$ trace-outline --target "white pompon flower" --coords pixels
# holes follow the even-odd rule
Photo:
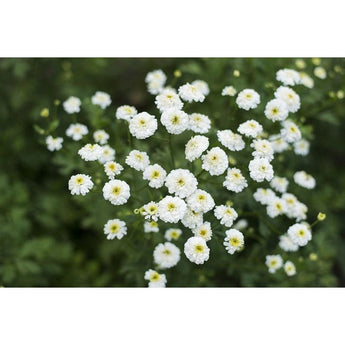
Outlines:
[[[179,239],[183,231],[177,228],[170,228],[168,229],[167,229],[164,236],[168,241],[177,240]]]
[[[203,190],[199,189],[196,190],[196,191],[189,196],[186,200],[189,207],[191,209],[196,212],[199,212],[206,213],[211,210],[212,210],[215,205],[215,203],[211,195],[207,192]]]
[[[296,269],[294,264],[290,261],[286,261],[286,263],[284,265],[284,270],[287,275],[288,276],[292,276],[296,274]]]
[[[158,124],[156,118],[152,115],[146,112],[141,112],[133,117],[129,122],[129,130],[130,132],[135,138],[140,139],[145,139],[153,135],[157,129],[158,128]]]
[[[66,135],[70,137],[75,141],[79,141],[83,136],[88,134],[88,129],[85,125],[78,123],[74,124],[72,124],[68,127],[66,131]]]
[[[268,205],[272,199],[272,198],[276,197],[276,195],[273,190],[272,190],[268,188],[266,189],[262,188],[258,188],[254,194],[253,195],[253,196],[255,200],[263,205]]]
[[[282,124],[281,135],[284,140],[289,143],[293,143],[299,141],[301,138],[301,133],[299,129],[295,123],[289,120],[285,120],[287,121],[283,121]]]
[[[170,171],[170,172],[167,176],[165,181],[165,185],[168,189],[170,194],[174,194],[179,197],[182,198],[188,197],[190,195],[197,189],[198,182],[194,175],[190,171],[186,169],[175,169]]]
[[[208,150],[206,154],[202,156],[202,169],[208,171],[210,175],[214,176],[218,176],[223,174],[226,170],[228,168],[229,160],[228,162],[228,157],[225,152],[224,150],[223,150],[219,147],[213,147],[212,149]]]
[[[306,219],[306,214],[308,210],[307,206],[297,200],[296,196],[290,193],[284,193],[281,198],[285,201],[286,207],[286,211],[285,213],[287,217],[292,218],[296,218],[296,221],[298,221]]]
[[[127,203],[128,199],[130,196],[130,188],[128,184],[124,181],[123,181],[115,179],[105,183],[105,184],[102,190],[104,199],[109,201],[110,202],[114,205],[121,205]]]
[[[192,162],[193,161],[201,156],[204,151],[209,147],[209,139],[205,136],[195,135],[197,136],[192,137],[187,143],[185,147],[185,155],[187,160]]]
[[[51,135],[46,138],[46,144],[49,151],[57,151],[61,149],[62,148],[63,138],[59,137],[53,138]]]
[[[223,243],[226,249],[229,254],[233,254],[237,251],[240,251],[244,245],[244,237],[242,233],[236,229],[232,228],[234,229],[230,229],[225,232],[226,236]]]
[[[286,119],[288,116],[288,108],[286,102],[280,99],[273,99],[267,103],[265,110],[265,116],[269,119],[274,122],[278,121],[282,121]]]
[[[235,228],[239,230],[243,230],[247,228],[249,224],[247,220],[245,219],[241,219],[239,220],[234,224],[233,228]]]
[[[224,205],[218,205],[220,206],[216,206],[214,212],[215,217],[219,220],[221,224],[227,226],[225,227],[230,227],[232,226],[234,221],[237,219],[238,215],[236,211],[232,207]]]
[[[168,88],[165,88],[160,94],[156,96],[155,101],[155,103],[158,109],[162,112],[172,108],[174,109],[181,110],[183,106],[183,104],[176,91]]]
[[[173,108],[171,108],[164,111],[161,116],[161,122],[166,129],[168,133],[178,135],[176,134],[180,134],[183,132],[188,128],[189,124],[189,119],[188,115],[184,111]]]
[[[319,66],[316,66],[314,70],[314,74],[317,78],[321,79],[325,79],[327,77],[327,73],[325,69],[323,67]]]
[[[305,156],[309,154],[310,144],[307,140],[303,139],[293,143],[293,145],[295,154]]]
[[[203,223],[203,213],[194,211],[188,207],[185,213],[183,218],[181,220],[182,224],[186,227],[190,229],[194,229],[195,228]]]
[[[212,231],[210,222],[204,222],[192,230],[193,234],[196,236],[203,238],[206,242],[212,239]]]
[[[70,114],[81,112],[80,111],[81,102],[79,98],[72,96],[67,99],[67,100],[63,102],[63,107],[66,112]]]
[[[265,158],[254,158],[254,159],[250,161],[249,166],[250,176],[254,181],[259,182],[263,182],[264,180],[271,181],[274,175],[273,168],[269,161]]]
[[[290,69],[285,68],[278,71],[277,71],[276,75],[276,79],[286,85],[292,86],[300,84],[301,82],[300,74],[297,71]]]
[[[268,255],[267,254],[265,263],[269,270],[269,272],[273,274],[274,273],[283,266],[283,260],[281,256],[279,255]]]
[[[79,149],[78,153],[84,161],[93,161],[98,160],[101,156],[103,152],[103,150],[101,146],[97,144],[87,144],[80,149]]]
[[[161,268],[165,269],[166,268],[170,268],[176,266],[180,259],[180,250],[177,246],[172,243],[168,242],[158,244],[155,248],[153,254],[155,264],[156,264]]]
[[[187,206],[185,202],[181,198],[177,197],[167,196],[158,202],[158,214],[160,219],[165,222],[170,223],[176,223],[181,220],[184,216],[187,210]]]
[[[250,146],[255,149],[252,153],[252,155],[256,158],[265,158],[269,161],[273,160],[274,156],[274,152],[273,148],[271,144],[268,140],[264,139],[254,139]]]
[[[280,153],[285,151],[289,148],[289,144],[282,138],[280,134],[276,135],[273,135],[269,137],[269,140],[272,146],[275,153]]]
[[[285,200],[281,198],[277,197],[273,197],[269,202],[266,209],[267,215],[272,218],[274,218],[285,213],[287,208],[286,205]]]
[[[208,84],[205,81],[201,80],[196,80],[191,83],[191,84],[197,88],[204,96],[207,96],[209,93],[210,92]]]
[[[257,136],[263,132],[263,128],[261,124],[254,120],[249,120],[242,123],[240,124],[237,130],[238,130],[238,132],[248,137],[256,138]]]
[[[148,202],[150,203],[145,204],[142,208],[141,212],[144,217],[147,221],[153,220],[153,221],[157,222],[158,218],[158,203],[157,203],[153,201]]]
[[[157,271],[150,269],[146,271],[144,275],[144,279],[149,281],[149,283],[148,287],[151,288],[163,288],[166,286],[167,280],[165,274],[159,274]]]
[[[159,188],[163,186],[164,184],[167,173],[166,172],[159,164],[153,164],[155,165],[151,165],[147,166],[143,172],[143,179],[149,181],[149,186],[152,188]]]
[[[287,233],[292,242],[298,245],[299,246],[306,246],[308,242],[312,239],[312,234],[310,230],[307,226],[306,224],[298,223],[296,223],[288,228]]]
[[[222,91],[221,95],[224,96],[235,96],[237,92],[237,90],[232,86],[225,86]]]
[[[137,116],[137,111],[135,107],[127,105],[124,105],[117,108],[116,113],[115,115],[118,120],[122,119],[129,122],[136,114]]]
[[[292,241],[288,235],[281,235],[279,238],[279,247],[283,250],[287,252],[294,252],[298,250],[299,246]]]
[[[102,153],[98,160],[101,164],[103,164],[107,162],[112,161],[115,159],[115,150],[108,145],[104,145],[103,147],[102,145]]]
[[[307,74],[303,72],[300,72],[301,82],[301,84],[308,88],[310,88],[310,89],[314,87],[314,80]]]
[[[236,99],[236,102],[239,108],[246,110],[253,109],[257,107],[260,102],[260,96],[255,90],[251,89],[243,89],[238,95]]]
[[[122,165],[113,161],[109,161],[104,164],[104,170],[106,174],[110,179],[114,179],[115,176],[120,174],[124,168],[123,167]]]
[[[189,117],[189,125],[188,129],[196,133],[203,134],[207,133],[210,130],[211,126],[211,122],[208,116],[203,114],[197,113],[192,113]]]
[[[111,99],[110,95],[106,93],[101,91],[97,91],[92,97],[91,100],[92,104],[97,105],[99,105],[103,110],[111,104]]]
[[[127,227],[125,222],[118,219],[110,219],[104,226],[104,234],[106,234],[108,240],[112,240],[115,238],[120,239],[127,234]]]
[[[68,187],[72,195],[85,195],[92,189],[94,185],[89,175],[82,174],[78,174],[70,177],[68,184]]]
[[[245,148],[245,143],[243,140],[241,135],[235,133],[230,130],[218,130],[217,132],[217,136],[218,140],[221,144],[227,148],[232,151],[240,151]]]
[[[275,92],[274,94],[275,98],[279,99],[285,102],[287,106],[289,112],[290,112],[294,113],[298,111],[301,105],[299,95],[292,89],[288,87],[282,86],[280,86]]]
[[[189,261],[190,261],[196,264],[202,264],[209,259],[209,256],[210,250],[207,245],[205,240],[199,236],[195,236],[190,238],[185,242],[184,247],[184,252]]]
[[[102,130],[98,130],[93,133],[93,137],[96,143],[103,145],[107,143],[109,139],[109,135],[106,131]]]
[[[285,177],[280,177],[276,176],[271,180],[270,185],[271,187],[278,192],[283,193],[284,193],[288,190],[287,189],[289,182]]]
[[[148,90],[150,94],[156,95],[160,93],[162,91],[167,78],[165,74],[162,70],[155,70],[148,73],[145,78],[145,82],[147,83]]]
[[[145,233],[156,232],[154,233],[159,232],[159,230],[158,223],[156,221],[153,221],[149,222],[144,222],[144,231]]]
[[[245,178],[242,174],[240,170],[240,169],[235,168],[232,168],[228,169],[227,174],[223,183],[223,186],[227,188],[230,192],[231,191],[238,193],[248,186],[247,180]]]
[[[316,184],[314,177],[304,171],[298,171],[294,174],[293,178],[295,183],[303,187],[309,189],[311,189],[315,188]]]
[[[198,87],[188,83],[185,84],[179,87],[178,92],[178,93],[182,100],[186,101],[190,103],[194,101],[195,102],[203,102],[205,98],[205,96],[200,90]]]
[[[144,152],[136,150],[132,150],[128,155],[126,158],[125,163],[134,169],[138,171],[143,171],[149,166],[150,162],[149,156],[148,156],[146,152]]]

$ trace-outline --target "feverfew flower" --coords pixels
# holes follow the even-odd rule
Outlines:
[[[156,70],[149,72],[146,76],[145,81],[147,84],[149,93],[155,95],[161,92],[165,83],[167,78],[163,71],[161,70]]]
[[[149,281],[149,283],[148,287],[151,288],[162,288],[166,286],[167,280],[165,274],[160,274],[154,270],[150,269],[149,270],[145,272],[144,279]]]
[[[296,221],[298,221],[306,219],[306,214],[308,210],[307,206],[304,204],[298,201],[296,197],[293,194],[289,193],[283,193],[282,198],[285,202],[286,206],[286,210],[285,213],[287,217],[292,218],[296,218]]]
[[[104,234],[106,234],[108,240],[112,240],[115,238],[120,239],[125,235],[127,234],[127,227],[125,222],[118,219],[110,219],[104,226]]]
[[[221,95],[224,96],[235,96],[237,92],[237,90],[232,86],[227,86],[223,88]]]
[[[98,160],[101,156],[103,152],[103,150],[101,146],[97,144],[87,144],[80,149],[79,149],[78,153],[84,161],[93,161]]]
[[[300,223],[296,223],[288,228],[287,232],[289,237],[292,241],[294,243],[298,245],[299,246],[305,246],[312,238],[312,234],[310,230],[307,226],[307,225]]]
[[[301,104],[299,95],[292,89],[288,87],[282,86],[281,86],[275,91],[274,95],[276,98],[281,100],[285,102],[287,106],[288,111],[294,113],[298,111],[300,107]]]
[[[217,132],[217,136],[218,140],[221,144],[227,148],[232,151],[240,151],[245,148],[245,143],[243,140],[241,135],[235,133],[230,130],[218,130]]]
[[[171,108],[164,111],[161,117],[161,122],[166,129],[168,133],[177,135],[181,133],[187,129],[189,125],[189,117],[184,111],[172,108]]]
[[[260,96],[255,90],[251,89],[243,89],[238,95],[236,99],[236,102],[239,108],[246,110],[253,109],[257,107],[260,102]]]
[[[314,178],[309,174],[308,174],[304,171],[299,171],[295,173],[293,177],[295,183],[303,187],[308,189],[312,189],[315,187],[316,183]]]
[[[141,211],[144,216],[146,220],[152,220],[156,222],[157,222],[158,218],[158,205],[156,202],[150,201],[150,202],[146,204],[142,207],[142,211]]]
[[[192,82],[192,85],[196,87],[204,96],[207,96],[209,93],[210,92],[208,84],[205,81],[201,80],[196,80]]]
[[[146,112],[141,112],[133,117],[129,122],[129,130],[130,132],[135,138],[140,139],[145,139],[153,135],[157,129],[158,127],[157,121],[155,117],[151,115]]]
[[[184,252],[187,258],[192,262],[198,264],[202,264],[209,259],[209,254],[210,250],[207,245],[205,240],[198,236],[194,236],[196,237],[192,237],[187,240],[184,246]]]
[[[271,187],[278,192],[283,193],[284,193],[288,190],[287,189],[289,182],[285,177],[280,177],[276,176],[271,180],[270,185]]]
[[[321,79],[325,79],[327,77],[327,73],[325,69],[323,67],[319,66],[317,68],[316,66],[314,70],[314,74],[317,78]]]
[[[190,229],[193,229],[203,223],[203,213],[201,212],[196,212],[187,207],[187,209],[185,213],[183,218],[181,220],[182,224],[186,227]]]
[[[162,187],[165,181],[166,175],[167,175],[165,170],[158,164],[153,164],[155,165],[151,165],[147,166],[143,172],[143,179],[149,181],[149,186],[152,188],[158,188]]]
[[[185,202],[180,198],[178,197],[167,196],[158,202],[158,214],[160,219],[165,222],[172,223],[176,223],[181,220],[184,216],[187,210],[187,206]]]
[[[269,140],[271,144],[274,151],[274,152],[279,153],[283,152],[289,148],[289,144],[280,136],[282,135],[274,135],[269,137]]]
[[[130,188],[128,184],[124,181],[123,181],[115,179],[105,183],[105,184],[102,191],[103,191],[103,195],[104,199],[109,201],[114,205],[121,205],[127,203],[128,199],[130,196]]]
[[[177,246],[172,243],[168,242],[158,244],[155,248],[153,253],[154,261],[161,268],[170,268],[176,266],[180,259],[180,250]]]
[[[164,237],[169,241],[174,240],[178,240],[182,233],[182,231],[180,229],[176,228],[171,228],[167,230],[166,231]]]
[[[274,218],[285,213],[286,211],[286,205],[284,199],[282,199],[278,197],[273,197],[269,202],[267,206],[266,212],[269,217]]]
[[[57,151],[61,149],[62,148],[63,138],[59,137],[53,138],[52,136],[48,136],[46,139],[46,144],[49,151]]]
[[[154,221],[150,221],[152,222],[144,222],[144,231],[145,233],[154,232],[158,232],[159,230],[158,223]]]
[[[181,110],[183,106],[183,104],[175,90],[170,89],[166,88],[160,94],[156,96],[155,101],[155,103],[158,109],[162,112],[172,108],[179,110]]]
[[[72,195],[85,195],[92,189],[94,185],[89,175],[81,174],[76,174],[78,175],[74,175],[69,179],[68,186],[69,190],[70,190]]]
[[[81,112],[80,111],[81,102],[79,98],[72,96],[71,96],[64,102],[63,103],[64,110],[69,114]]]
[[[215,205],[214,201],[211,195],[207,192],[203,190],[199,189],[198,189],[188,197],[186,201],[189,208],[196,212],[199,212],[206,213],[212,209]]]
[[[199,88],[189,83],[187,83],[179,87],[178,92],[179,96],[183,99],[182,100],[186,101],[190,103],[194,101],[197,102],[203,102],[205,98],[204,94],[201,92]]]
[[[223,243],[226,249],[229,254],[233,254],[237,251],[240,251],[244,245],[244,237],[242,233],[236,229],[230,229],[225,232],[226,236]]]
[[[280,236],[279,247],[283,250],[287,252],[294,252],[298,250],[299,246],[293,242],[292,241],[289,236],[285,235],[281,235],[283,236]]]
[[[285,272],[288,276],[292,276],[296,274],[296,269],[294,264],[290,261],[286,261],[286,263],[284,265],[284,270]]]
[[[198,113],[192,113],[189,117],[189,125],[188,129],[196,133],[204,134],[208,132],[210,130],[211,126],[211,122],[208,116]]]
[[[248,137],[256,138],[258,135],[262,133],[263,129],[262,125],[257,122],[258,121],[253,120],[249,120],[239,125],[238,129],[238,132]]]
[[[126,158],[125,163],[131,167],[138,171],[143,171],[149,166],[150,162],[149,156],[148,156],[146,152],[142,152],[137,150],[132,150],[128,155]]]
[[[280,69],[276,74],[276,79],[281,82],[285,85],[289,85],[292,86],[297,85],[301,83],[300,76],[298,72],[294,70],[290,69]]]
[[[273,168],[272,166],[266,158],[254,158],[254,159],[250,161],[249,165],[250,177],[254,180],[258,182],[262,182],[266,179],[267,181],[271,181],[273,177],[274,171],[273,173]]]
[[[301,138],[301,133],[299,129],[295,123],[291,121],[287,120],[285,121],[283,121],[282,124],[283,128],[281,130],[281,135],[284,140],[289,143],[293,143],[299,141]]]
[[[274,157],[274,152],[273,148],[271,144],[268,140],[264,139],[256,139],[258,140],[253,140],[252,144],[250,146],[256,151],[252,152],[253,157],[260,158],[265,158],[269,161],[271,161]]]
[[[266,262],[265,260],[266,265],[268,268],[270,273],[274,273],[283,266],[283,260],[281,256],[279,255],[267,255],[266,258]]]
[[[276,197],[275,192],[268,188],[266,189],[260,188],[259,187],[253,195],[254,199],[258,202],[259,202],[263,205],[268,205],[272,199],[272,198]]]
[[[242,174],[240,170],[241,169],[234,168],[230,168],[232,169],[228,169],[226,177],[224,183],[223,181],[223,186],[227,188],[230,192],[231,191],[238,193],[248,186],[247,180],[245,178]]]
[[[120,164],[113,161],[109,161],[104,164],[104,170],[106,174],[110,179],[114,179],[115,176],[120,174],[122,172],[123,168],[124,167]]]
[[[287,105],[284,100],[278,99],[273,99],[267,103],[265,110],[265,115],[266,117],[274,122],[278,121],[282,121],[286,119],[288,116],[288,109]]]
[[[314,81],[310,76],[305,73],[301,72],[300,74],[301,80],[301,84],[308,88],[313,88],[314,86]]]
[[[218,147],[215,147],[209,150],[208,150],[206,154],[202,156],[202,169],[208,171],[210,175],[214,176],[214,175],[218,176],[224,173],[228,167],[229,161],[228,163],[228,158],[226,154],[222,149]]]
[[[66,135],[70,137],[75,141],[79,141],[83,136],[88,134],[88,129],[85,125],[78,123],[74,124],[71,124],[66,131]]]
[[[102,145],[106,144],[109,138],[109,134],[103,130],[98,130],[93,133],[93,137],[96,143],[98,143]]]
[[[187,142],[187,143],[185,147],[185,153],[186,159],[192,162],[193,161],[201,156],[204,151],[208,148],[209,144],[209,140],[208,138],[204,136],[197,135],[193,137]]]
[[[300,140],[294,143],[293,146],[294,146],[294,150],[295,154],[305,156],[309,154],[310,144],[307,140],[303,139]]]
[[[174,169],[166,176],[165,184],[168,189],[170,194],[174,194],[179,197],[182,198],[188,197],[190,195],[197,189],[198,182],[194,175],[190,171],[186,169]]]
[[[210,240],[211,240],[212,235],[212,231],[210,222],[204,222],[192,230],[192,231],[195,236],[203,238],[206,242]]]
[[[103,147],[102,145],[102,153],[98,160],[99,162],[103,164],[109,161],[111,161],[115,159],[115,150],[108,145],[104,145]]]
[[[227,226],[225,227],[230,227],[232,226],[234,221],[237,219],[238,215],[236,211],[232,207],[223,205],[221,205],[215,207],[214,214],[217,219],[219,219],[221,224]]]
[[[135,107],[127,105],[123,105],[123,106],[118,107],[116,111],[116,115],[115,115],[117,119],[121,119],[125,120],[129,122],[136,114],[137,116],[137,111]]]
[[[234,228],[239,229],[237,230],[242,230],[247,228],[248,226],[248,221],[245,219],[241,219],[239,220],[234,224]]]
[[[103,110],[111,104],[111,99],[110,95],[106,93],[101,91],[97,91],[92,97],[91,100],[92,104],[97,105],[99,105]]]

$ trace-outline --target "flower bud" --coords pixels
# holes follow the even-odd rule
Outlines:
[[[324,221],[326,218],[326,214],[319,212],[317,217],[318,221]]]

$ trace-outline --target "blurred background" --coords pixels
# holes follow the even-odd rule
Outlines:
[[[128,255],[126,249],[120,244],[106,240],[101,229],[96,227],[98,209],[92,210],[70,196],[66,187],[66,179],[60,175],[68,172],[68,168],[48,151],[34,125],[44,127],[47,120],[40,115],[42,108],[49,108],[53,112],[55,100],[63,101],[73,94],[83,101],[88,99],[98,90],[111,94],[112,104],[108,110],[109,116],[114,116],[117,107],[124,104],[134,105],[140,112],[154,110],[154,97],[146,91],[145,76],[151,70],[162,69],[172,81],[176,69],[182,73],[178,84],[197,79],[206,80],[211,90],[208,103],[199,110],[206,114],[214,113],[218,120],[225,115],[217,113],[217,99],[221,99],[220,92],[225,85],[233,85],[239,90],[246,87],[254,88],[260,93],[272,93],[275,72],[282,67],[306,71],[314,80],[315,86],[312,93],[302,96],[302,106],[298,113],[304,119],[308,138],[311,142],[311,151],[307,158],[307,169],[316,177],[317,187],[305,193],[304,201],[310,208],[310,213],[316,216],[319,211],[327,213],[327,220],[318,225],[312,241],[298,259],[301,268],[299,274],[289,280],[267,274],[266,267],[262,273],[256,266],[233,269],[222,259],[212,259],[209,266],[189,268],[185,265],[169,270],[168,286],[345,286],[345,232],[344,228],[345,154],[345,109],[344,105],[345,79],[345,59],[319,59],[303,58],[304,65],[296,63],[297,59],[255,58],[244,59],[212,58],[195,59],[179,58],[91,59],[63,58],[25,59],[0,59],[0,241],[0,285],[13,287],[64,286],[147,286],[142,276],[150,263],[133,254]],[[324,80],[313,75],[316,66],[322,66],[328,73]],[[61,106],[56,107],[59,115],[64,113]],[[239,77],[234,76],[235,69],[241,72]],[[187,277],[191,277],[185,285]]]

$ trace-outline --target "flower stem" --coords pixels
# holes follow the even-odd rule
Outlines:
[[[169,134],[169,149],[171,158],[172,168],[175,169],[175,161],[173,149],[172,144],[172,136],[173,135]]]

